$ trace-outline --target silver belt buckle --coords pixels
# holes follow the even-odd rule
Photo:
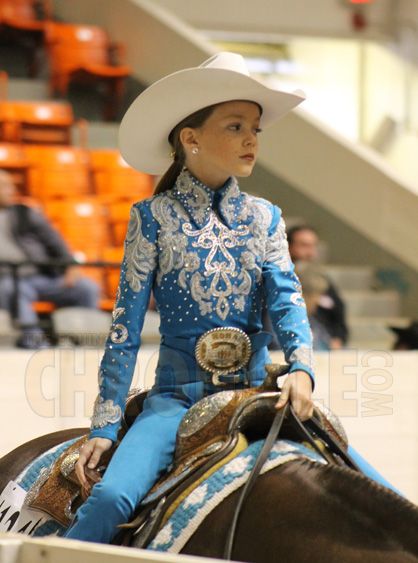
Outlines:
[[[217,386],[228,384],[219,380],[219,376],[226,375],[232,375],[247,365],[251,356],[251,343],[250,339],[246,333],[240,329],[233,327],[219,327],[208,331],[201,336],[198,340],[195,349],[195,357],[200,367],[212,374],[212,383]],[[231,383],[235,382],[231,376]]]

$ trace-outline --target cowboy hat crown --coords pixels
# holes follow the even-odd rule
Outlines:
[[[168,139],[169,132],[181,121],[189,115],[205,107],[224,102],[236,100],[254,101],[262,108],[261,126],[265,127],[282,117],[306,98],[300,90],[290,93],[270,88],[251,77],[244,59],[240,54],[226,52],[221,52],[211,57],[199,66],[185,69],[175,72],[155,82],[137,97],[127,111],[121,123],[119,134],[119,145],[122,156],[131,166],[143,172],[162,175],[171,163],[170,155],[171,149]]]

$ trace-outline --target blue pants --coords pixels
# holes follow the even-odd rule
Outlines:
[[[399,495],[404,496],[401,492],[392,485],[375,469],[351,446],[349,444],[348,452],[351,457],[356,463],[359,468],[364,474],[378,483],[392,490]]]
[[[174,454],[177,428],[183,416],[191,405],[178,398],[155,395],[145,400],[144,410],[137,418],[119,445],[109,465],[101,482],[95,485],[89,498],[78,511],[75,522],[66,534],[68,538],[105,543],[110,543],[117,531],[117,526],[128,521],[131,517],[137,505],[171,462]]]

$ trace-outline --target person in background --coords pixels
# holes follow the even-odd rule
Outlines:
[[[390,326],[389,328],[396,334],[397,338],[393,346],[393,350],[403,351],[412,350],[418,350],[418,321],[413,320],[408,327],[396,327]]]
[[[22,348],[36,349],[48,346],[48,340],[39,325],[39,319],[33,308],[33,302],[40,300],[53,302],[56,306],[79,306],[96,308],[98,303],[99,289],[95,282],[80,275],[78,266],[72,265],[63,268],[48,266],[38,267],[34,264],[27,263],[18,269],[18,281],[16,289],[10,267],[4,264],[0,268],[0,308],[8,310],[22,332],[16,344]],[[16,189],[11,177],[6,171],[0,169],[0,262],[8,262],[16,264],[30,262],[46,262],[55,261],[72,263],[74,259],[66,244],[59,234],[39,211],[26,205],[16,203]]]
[[[345,305],[336,288],[329,278],[325,277],[327,283],[327,287],[321,296],[315,317],[326,329],[330,335],[330,349],[339,349],[346,345],[348,338],[348,330],[346,322],[345,309]],[[313,263],[317,261],[319,256],[319,238],[315,229],[308,225],[298,225],[288,229],[287,235],[290,255],[292,260],[295,265],[302,262]]]
[[[332,338],[326,326],[322,321],[318,312],[322,296],[328,290],[328,282],[323,272],[318,267],[306,263],[301,267],[296,268],[295,271],[299,278],[301,284],[303,297],[306,305],[309,321],[313,336],[313,349],[319,351],[330,350]]]

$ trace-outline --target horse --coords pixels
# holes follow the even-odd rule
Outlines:
[[[358,472],[341,465],[322,464],[306,459],[295,459],[278,466],[258,477],[243,507],[239,520],[231,559],[245,562],[270,563],[281,561],[288,563],[316,562],[339,563],[418,563],[418,508],[409,501]],[[236,490],[221,502],[203,521],[180,551],[184,554],[222,558],[228,531],[240,491]],[[54,446],[87,433],[86,427],[55,432],[27,442],[0,459],[0,491],[20,474],[29,463]]]

